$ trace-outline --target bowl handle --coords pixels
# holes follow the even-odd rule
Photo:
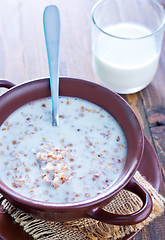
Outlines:
[[[5,80],[0,80],[0,87],[7,88],[9,89],[10,88],[14,86],[15,86],[15,84],[9,81]]]
[[[130,182],[126,185],[125,189],[130,191],[134,193],[140,197],[143,203],[143,205],[141,209],[134,213],[126,215],[121,215],[110,213],[104,210],[100,207],[95,207],[97,208],[93,209],[87,213],[87,217],[90,217],[96,220],[110,224],[117,225],[133,225],[143,221],[144,220],[149,216],[152,210],[152,201],[151,197],[147,191],[133,178],[132,178]]]

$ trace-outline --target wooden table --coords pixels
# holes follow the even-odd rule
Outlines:
[[[4,1],[0,0],[0,78],[10,80],[17,84],[29,80],[37,78],[46,77],[49,75],[44,37],[43,31],[42,18],[44,7],[48,4],[56,4],[59,8],[61,15],[61,37],[60,60],[60,75],[80,78],[96,82],[98,81],[93,71],[91,61],[91,10],[96,0],[65,0],[53,1],[31,0],[6,0]],[[163,188],[165,187],[165,69],[165,38],[157,74],[151,84],[145,89],[137,94],[127,95],[122,95],[134,109],[141,123],[145,134],[148,138],[155,148],[160,161],[163,177]],[[149,226],[144,228],[134,239],[139,240],[158,240],[165,239],[165,215],[152,222]],[[162,0],[161,3],[165,5],[165,0]],[[165,190],[162,188],[162,194],[164,194]]]

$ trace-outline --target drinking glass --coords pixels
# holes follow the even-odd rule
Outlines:
[[[100,0],[94,7],[92,11],[92,59],[95,72],[102,84],[115,92],[123,94],[134,93],[139,91],[147,86],[153,79],[157,70],[160,56],[165,24],[165,15],[163,7],[160,4],[153,0]]]

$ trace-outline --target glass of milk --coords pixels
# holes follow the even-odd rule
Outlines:
[[[151,0],[102,0],[95,5],[92,11],[92,54],[94,70],[103,85],[116,92],[122,94],[135,93],[146,87],[153,79],[156,73],[159,61],[164,32],[165,22],[165,15],[163,7],[155,1]]]

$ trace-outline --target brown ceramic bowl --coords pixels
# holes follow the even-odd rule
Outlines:
[[[144,136],[139,122],[134,112],[124,99],[123,100],[120,96],[109,90],[99,85],[87,81],[70,78],[60,78],[60,96],[69,96],[78,97],[94,103],[100,106],[106,110],[118,121],[124,132],[127,140],[128,148],[128,154],[124,169],[121,175],[114,185],[98,196],[85,201],[74,203],[61,204],[41,202],[24,197],[11,189],[0,180],[0,191],[6,199],[7,199],[16,207],[38,218],[55,221],[63,221],[72,220],[84,217],[90,217],[107,223],[121,225],[130,225],[143,221],[150,214],[152,207],[152,202],[148,193],[134,180],[133,176],[137,169],[143,156],[144,140]],[[4,122],[7,117],[14,111],[21,106],[33,100],[50,96],[50,92],[49,79],[41,79],[32,81],[13,87],[13,84],[7,81],[1,80],[0,85],[2,87],[12,88],[5,93],[0,98],[0,125]],[[127,215],[117,215],[109,213],[101,208],[110,202],[115,195],[123,188],[131,191],[137,194],[143,200],[143,205],[141,209],[135,213]]]

